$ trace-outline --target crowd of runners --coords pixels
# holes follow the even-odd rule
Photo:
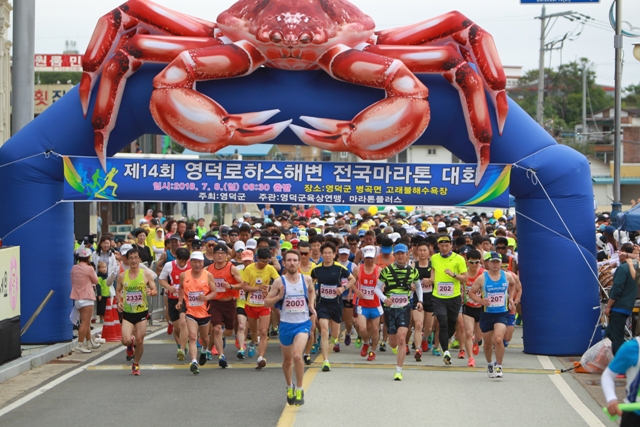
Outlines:
[[[522,321],[519,305],[523,290],[519,281],[514,217],[479,214],[414,214],[403,211],[377,213],[362,209],[357,212],[321,212],[314,207],[295,207],[276,215],[268,204],[257,218],[248,213],[229,225],[212,223],[206,228],[204,218],[195,223],[164,218],[163,214],[150,211],[126,240],[104,234],[97,243],[84,242],[76,249],[77,264],[72,272],[75,306],[80,310],[81,328],[77,351],[88,352],[99,345],[88,331],[90,295],[78,292],[81,283],[97,284],[97,316],[104,315],[104,299],[115,296],[122,323],[122,344],[126,346],[126,359],[132,362],[132,375],[140,375],[150,298],[159,292],[164,295],[168,332],[176,339],[176,359],[187,361],[190,372],[198,374],[201,366],[216,359],[221,369],[229,366],[228,340],[235,338],[235,358],[254,358],[258,370],[267,366],[266,354],[268,339],[279,339],[283,356],[282,366],[287,386],[287,401],[291,406],[304,404],[302,381],[305,365],[311,365],[311,354],[321,354],[323,372],[331,371],[330,354],[353,344],[368,362],[376,361],[376,352],[390,351],[397,356],[393,380],[402,381],[404,359],[411,354],[419,363],[427,352],[442,358],[442,364],[451,365],[453,358],[466,359],[466,365],[473,368],[482,346],[489,378],[501,378],[504,353],[511,339],[515,324]],[[86,269],[89,264],[96,268],[95,273]]]

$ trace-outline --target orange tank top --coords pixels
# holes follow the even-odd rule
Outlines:
[[[199,301],[198,298],[201,295],[206,295],[211,292],[208,282],[208,274],[206,270],[203,270],[198,278],[193,278],[191,269],[185,273],[183,288],[184,294],[184,300],[186,304],[187,313],[198,319],[209,317],[210,315],[208,312],[208,301]]]
[[[234,276],[232,275],[231,270],[233,264],[228,261],[222,269],[215,269],[215,263],[208,266],[208,270],[214,278],[217,293],[214,300],[226,299],[231,297],[237,299],[239,296],[239,291],[235,290],[229,290],[222,285],[223,281],[233,285],[238,283]]]

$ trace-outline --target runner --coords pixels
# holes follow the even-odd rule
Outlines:
[[[173,326],[173,332],[177,347],[177,357],[182,362],[185,358],[185,353],[188,334],[186,322],[186,310],[184,306],[179,311],[176,307],[179,300],[178,296],[180,287],[180,275],[191,268],[189,261],[190,256],[189,251],[185,248],[178,248],[176,251],[176,259],[165,264],[159,276],[159,284],[165,290],[165,294],[168,298],[168,312],[169,320]]]
[[[483,333],[483,350],[488,364],[487,371],[489,378],[499,378],[503,377],[502,365],[505,348],[503,340],[509,318],[509,310],[515,306],[513,298],[515,287],[515,282],[512,275],[508,274],[501,270],[502,256],[496,252],[491,252],[487,265],[487,270],[476,279],[468,294],[471,299],[485,307],[480,317],[480,328]],[[492,351],[495,347],[496,361],[492,362]],[[476,295],[480,290],[481,296]]]
[[[360,355],[367,358],[368,362],[376,359],[375,350],[377,347],[379,339],[380,317],[383,313],[379,297],[375,292],[380,274],[381,268],[375,264],[376,250],[375,246],[367,246],[362,249],[364,264],[359,267],[359,273],[355,293],[357,297],[357,319],[360,336],[364,343],[361,350]]]
[[[157,295],[155,284],[151,274],[140,268],[140,258],[138,250],[132,248],[125,253],[129,267],[126,271],[119,274],[117,283],[116,296],[119,311],[123,313],[122,330],[122,342],[126,347],[127,360],[133,359],[132,374],[136,376],[140,375],[139,365],[144,349],[143,343],[146,332],[148,312],[148,305],[147,296]]]
[[[328,242],[321,245],[320,252],[323,260],[322,264],[316,267],[311,273],[311,278],[314,280],[319,291],[318,300],[316,307],[316,311],[321,334],[321,350],[324,362],[323,363],[322,371],[326,372],[330,371],[330,365],[328,356],[329,350],[329,327],[331,330],[332,342],[334,346],[339,342],[340,328],[342,320],[342,307],[340,295],[354,284],[355,280],[346,268],[341,265],[334,262],[336,251],[336,247],[332,242]],[[347,279],[347,284],[342,284],[342,279]]]
[[[287,386],[287,404],[292,405],[304,405],[303,377],[304,373],[303,354],[304,348],[308,340],[311,327],[311,323],[309,314],[314,312],[313,303],[316,298],[310,277],[299,273],[300,254],[295,250],[288,250],[284,257],[285,273],[281,278],[275,280],[268,295],[263,291],[265,295],[265,306],[279,305],[281,310],[279,328],[279,337],[283,358],[282,366]],[[296,381],[295,387],[292,380],[295,367]]]
[[[186,320],[189,337],[189,350],[192,360],[190,366],[190,370],[194,375],[199,373],[199,366],[203,366],[206,362],[206,349],[208,345],[210,325],[210,315],[208,311],[208,301],[212,299],[216,296],[216,290],[213,277],[208,271],[204,270],[204,256],[201,252],[197,251],[190,254],[190,258],[191,270],[185,272],[180,275],[180,279],[179,300],[176,307],[180,311],[186,305]],[[198,333],[202,342],[202,347],[200,351],[199,360],[195,359],[197,349]]]
[[[252,341],[249,345],[249,353],[255,352],[255,341],[257,338],[258,344],[258,356],[256,369],[261,369],[266,366],[266,360],[264,357],[266,353],[268,341],[268,328],[270,323],[271,309],[264,306],[264,299],[263,290],[268,291],[270,285],[272,281],[280,277],[274,267],[269,264],[271,257],[271,251],[267,248],[262,248],[257,251],[258,261],[244,268],[242,272],[242,287],[241,289],[245,291],[247,300],[245,309],[248,320]]]
[[[246,352],[247,320],[245,306],[246,308],[246,294],[243,289],[240,289],[238,298],[236,301],[236,338],[237,358],[241,360],[245,359]],[[242,271],[254,262],[254,257],[252,251],[248,250],[242,250],[241,257],[242,263],[236,266],[242,278]],[[251,353],[247,356],[252,357],[254,353]],[[255,353],[255,347],[252,347],[252,348]]]
[[[209,305],[209,311],[211,315],[211,325],[213,332],[213,343],[210,342],[207,352],[207,358],[211,357],[211,348],[214,344],[219,355],[218,363],[220,367],[226,368],[228,365],[224,352],[223,335],[228,338],[232,335],[234,328],[234,320],[236,316],[236,300],[238,297],[239,286],[233,286],[242,283],[242,278],[238,270],[232,263],[228,261],[228,249],[225,244],[220,243],[213,248],[214,259],[214,263],[208,267],[208,272],[212,274],[216,287],[216,295]]]
[[[481,335],[479,324],[482,311],[482,305],[472,300],[469,294],[471,288],[478,277],[483,274],[485,270],[482,266],[482,255],[479,251],[474,249],[467,252],[468,279],[465,285],[465,289],[463,311],[463,317],[465,325],[465,347],[469,356],[468,367],[475,367],[475,360],[473,356],[479,354],[479,346],[473,339],[478,340]],[[476,296],[481,296],[481,293]]]
[[[318,347],[316,343],[317,323],[317,317],[315,311],[309,315],[312,323],[311,332],[310,330],[309,339],[304,349],[303,359],[306,365],[311,365],[312,361],[311,360],[310,354],[316,354],[318,350]],[[317,266],[310,259],[311,248],[309,242],[303,242],[299,242],[298,247],[300,256],[299,271],[302,274],[310,277],[312,270]]]
[[[431,257],[432,269],[432,278],[434,282],[433,297],[434,312],[439,324],[439,338],[443,351],[443,360],[446,365],[451,365],[451,356],[448,350],[449,337],[454,334],[462,302],[460,289],[461,283],[467,280],[465,259],[452,251],[451,239],[447,234],[438,238],[438,247],[440,251]]]
[[[168,238],[169,244],[169,250],[162,253],[156,263],[156,274],[159,275],[162,271],[164,267],[165,263],[170,262],[176,259],[176,253],[177,249],[182,245],[182,240],[179,234],[175,233]],[[163,302],[165,310],[165,317],[168,318],[168,295],[163,291]],[[167,334],[171,335],[173,332],[173,326],[171,321],[169,320],[167,328]]]
[[[345,290],[342,295],[343,309],[342,317],[345,325],[345,336],[344,340],[345,346],[349,346],[351,342],[351,334],[354,324],[354,315],[352,298],[353,294],[352,290]],[[338,252],[339,257],[338,262],[348,270],[354,277],[357,280],[359,269],[360,268],[348,260],[351,253],[347,245],[343,245],[339,247]],[[339,352],[339,342],[335,346]]]
[[[431,264],[429,258],[429,244],[424,240],[417,243],[416,248],[416,258],[414,266],[418,272],[422,288],[423,296],[422,300],[423,304],[423,311],[417,310],[417,302],[418,304],[417,291],[412,300],[412,314],[414,326],[414,343],[416,351],[414,356],[417,362],[421,361],[423,352],[428,351],[428,337],[431,333],[433,325],[433,304],[432,300],[433,284],[433,280],[431,277]],[[407,331],[407,343],[410,335],[410,330]]]
[[[381,271],[375,292],[384,304],[384,310],[385,322],[389,337],[389,343],[393,351],[397,356],[397,362],[394,380],[399,381],[403,380],[402,369],[406,354],[406,337],[410,321],[411,313],[410,298],[413,286],[419,299],[416,308],[421,314],[423,309],[422,302],[423,293],[418,271],[408,264],[408,247],[403,244],[397,244],[394,249],[395,259],[394,263],[386,267]]]

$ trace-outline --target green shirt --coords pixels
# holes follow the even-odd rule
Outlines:
[[[438,253],[431,256],[431,262],[432,268],[435,272],[433,296],[442,299],[450,299],[461,295],[461,290],[460,281],[446,274],[444,270],[448,269],[456,274],[462,274],[467,272],[466,262],[463,257],[458,254],[454,253],[447,257],[443,257]]]

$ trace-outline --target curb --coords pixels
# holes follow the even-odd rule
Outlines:
[[[70,342],[50,345],[36,353],[23,357],[21,357],[4,365],[0,366],[0,384],[23,373],[46,364],[60,357],[68,355],[72,351],[76,344],[76,340]]]

